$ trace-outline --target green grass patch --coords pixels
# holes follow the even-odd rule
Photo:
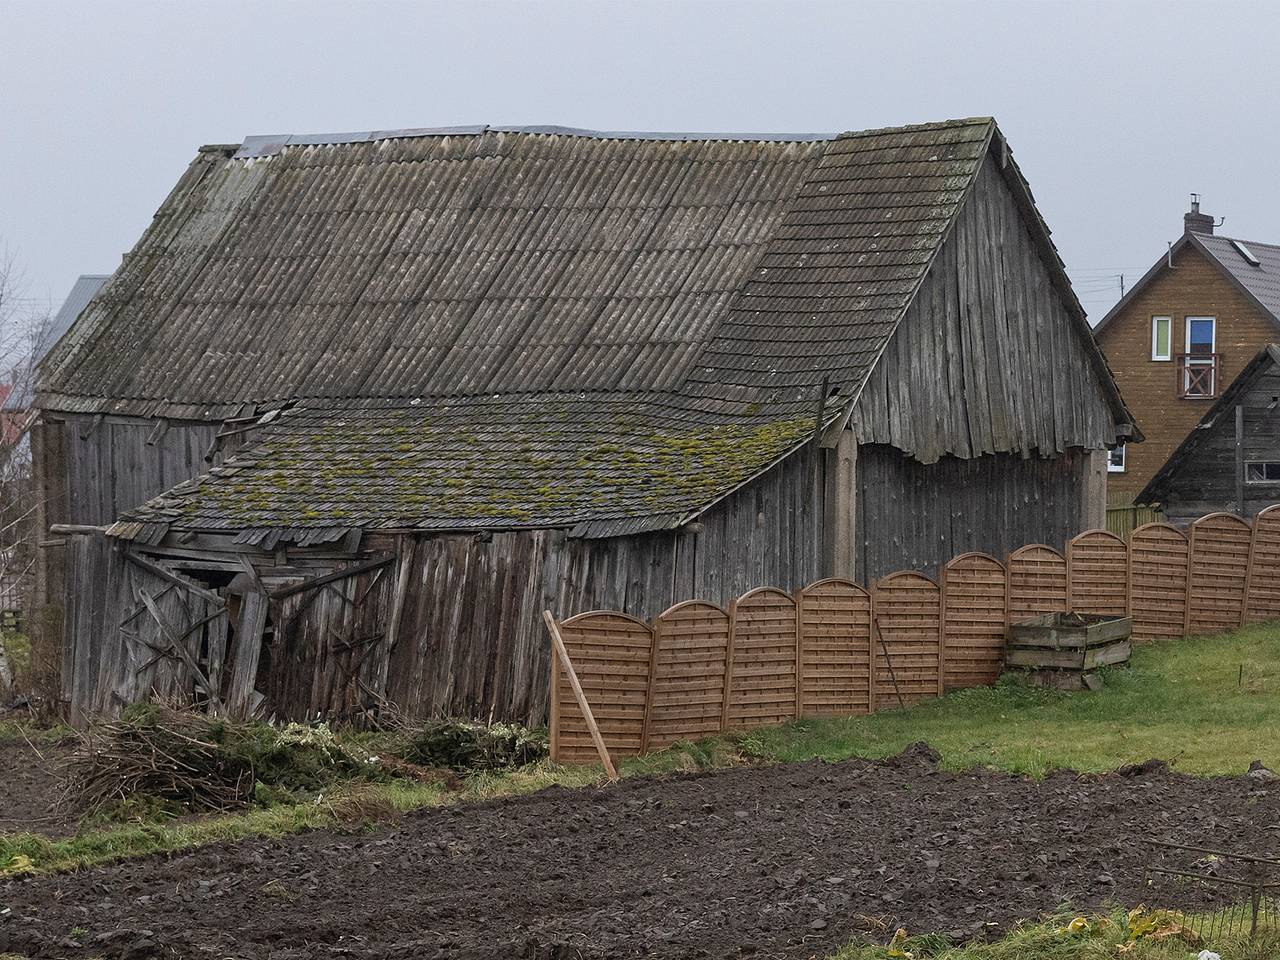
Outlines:
[[[1131,666],[1105,671],[1103,691],[1068,693],[1032,687],[1008,676],[995,686],[965,690],[907,709],[887,710],[865,717],[802,721],[752,732],[741,739],[744,753],[766,760],[877,758],[895,754],[914,741],[925,740],[941,754],[944,766],[954,770],[983,765],[1038,777],[1057,767],[1097,772],[1155,757],[1172,761],[1179,771],[1202,775],[1240,774],[1256,758],[1276,769],[1280,759],[1280,626],[1260,625],[1227,635],[1135,647]]]
[[[1138,919],[1156,919],[1143,932],[1130,925],[1130,916],[1120,911],[1110,916],[1092,917],[1074,921],[1069,916],[1039,923],[1022,924],[998,940],[952,947],[945,938],[929,935],[890,939],[886,945],[872,946],[852,945],[833,955],[829,960],[1011,960],[1115,960],[1119,957],[1134,960],[1193,960],[1204,946],[1192,931],[1181,932],[1176,921],[1161,919],[1158,914],[1144,914]],[[1252,940],[1241,931],[1207,945],[1225,960],[1271,960],[1280,955],[1280,929],[1261,929]]]
[[[455,787],[404,780],[348,783],[309,801],[254,808],[234,813],[179,820],[150,815],[125,824],[92,826],[71,837],[49,838],[30,833],[0,833],[0,874],[56,873],[127,858],[181,851],[212,843],[259,837],[279,837],[307,830],[356,823],[377,823],[414,810],[457,803],[478,802],[527,794],[552,786],[576,788],[602,784],[602,771],[595,767],[566,767],[545,761],[510,770],[483,770],[460,779]],[[714,741],[696,745],[680,745],[668,751],[628,761],[623,766],[626,775],[685,772],[725,765],[733,761],[726,744]]]

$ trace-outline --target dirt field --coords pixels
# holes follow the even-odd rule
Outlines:
[[[59,815],[54,808],[59,788],[59,779],[55,766],[70,748],[43,744],[34,748],[21,740],[0,740],[0,832],[26,831],[54,835],[74,829],[67,818]]]
[[[1280,794],[1245,778],[1198,780],[1157,769],[1100,778],[1058,774],[1038,783],[992,772],[941,773],[920,750],[893,761],[753,767],[663,781],[635,780],[608,789],[577,792],[560,789],[488,805],[427,811],[370,832],[319,832],[280,841],[252,841],[0,886],[0,947],[35,957],[349,958],[537,958],[814,957],[869,933],[882,942],[896,925],[972,938],[1069,903],[1080,910],[1142,901],[1141,870],[1148,853],[1133,838],[1152,833],[1189,841],[1274,850]]]

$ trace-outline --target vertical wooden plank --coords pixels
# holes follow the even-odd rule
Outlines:
[[[655,705],[655,692],[657,680],[658,655],[662,637],[663,618],[659,617],[652,622],[650,634],[651,638],[648,681],[645,697],[640,753],[647,753],[650,748],[650,741]]]
[[[736,642],[735,642],[738,621],[737,600],[733,599],[729,604],[728,612],[729,618],[729,630],[727,640],[726,667],[724,679],[724,687],[720,733],[729,731],[730,715],[730,706],[733,694],[733,678],[735,662]]]
[[[804,686],[805,664],[804,648],[805,646],[804,589],[800,588],[794,591],[795,611],[795,695],[794,715],[798,719],[804,719]]]

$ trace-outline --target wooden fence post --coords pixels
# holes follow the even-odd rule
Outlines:
[[[614,781],[618,780],[618,775],[574,668],[554,617],[550,610],[544,610],[544,616],[556,653],[561,659],[571,686],[595,746],[610,780]]]
[[[804,599],[804,591],[802,587],[794,592],[795,606],[795,713],[796,719],[802,719],[804,715],[803,691],[804,647],[803,605]]]
[[[734,663],[734,652],[737,621],[737,598],[730,601],[728,608],[729,619],[722,709],[721,732],[727,732],[729,728],[730,707],[732,692],[732,678]]]

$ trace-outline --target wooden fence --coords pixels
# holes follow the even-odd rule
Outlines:
[[[1198,519],[1186,533],[1162,522],[1142,525],[1126,540],[1104,530],[1091,530],[1070,540],[1064,553],[1040,544],[1023,546],[1001,561],[982,553],[965,553],[945,564],[938,582],[917,572],[896,572],[875,582],[869,590],[847,580],[826,579],[790,593],[769,587],[756,588],[730,603],[728,609],[698,599],[678,603],[648,623],[620,612],[594,611],[558,623],[568,654],[610,754],[623,757],[730,730],[743,730],[803,717],[864,714],[941,695],[948,690],[992,683],[1002,671],[1006,627],[1039,614],[1063,611],[1133,617],[1133,638],[1139,642],[1232,630],[1248,623],[1280,618],[1280,504],[1261,511],[1252,523],[1222,512]],[[550,727],[552,758],[565,763],[593,763],[598,754],[559,657],[552,655]]]

